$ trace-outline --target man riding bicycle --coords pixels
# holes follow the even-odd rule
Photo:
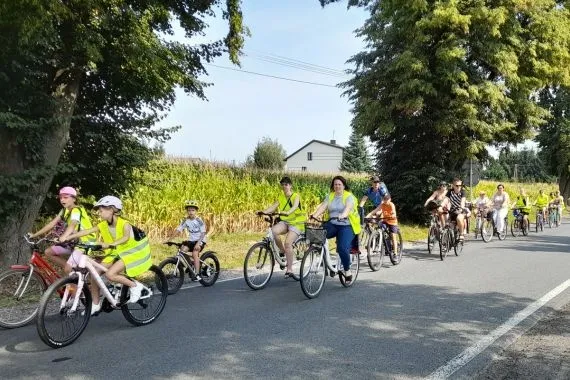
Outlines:
[[[464,241],[465,223],[465,210],[466,196],[465,192],[462,188],[462,181],[456,177],[453,181],[452,189],[448,191],[447,196],[450,201],[450,209],[449,211],[450,219],[453,223],[455,221],[457,225],[458,231],[460,231],[459,241]]]

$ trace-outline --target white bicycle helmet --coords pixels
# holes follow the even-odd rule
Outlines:
[[[120,199],[114,196],[105,196],[99,200],[95,203],[94,208],[97,208],[101,206],[108,207],[114,207],[118,210],[122,210],[122,203]]]

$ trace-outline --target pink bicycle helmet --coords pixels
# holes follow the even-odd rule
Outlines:
[[[67,186],[62,188],[61,188],[59,192],[59,196],[66,195],[70,196],[77,197],[77,191],[72,187]]]

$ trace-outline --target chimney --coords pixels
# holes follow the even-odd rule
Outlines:
[[[330,143],[336,145],[336,140],[332,139],[331,141],[330,139]]]

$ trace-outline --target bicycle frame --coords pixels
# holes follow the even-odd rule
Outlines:
[[[186,259],[185,254],[191,254],[191,252],[183,252],[182,250],[178,249],[176,256],[177,258],[176,267],[182,263],[182,266],[192,272],[192,275],[196,276],[197,275],[196,270],[194,267],[193,263],[191,263]],[[202,264],[204,264],[204,262],[200,257],[198,261]]]
[[[264,237],[262,241],[267,243],[270,252],[277,263],[282,267],[286,267],[286,257],[282,257],[278,254],[279,250],[276,241],[275,237],[272,230],[273,220],[273,214],[269,214],[271,215],[263,214],[269,217],[266,221],[270,223],[270,225],[267,230],[266,236]],[[293,245],[299,241],[305,239],[304,234],[300,234],[294,241]]]
[[[73,267],[69,276],[77,276],[78,278],[77,290],[74,295],[73,303],[71,308],[67,311],[71,313],[76,311],[80,298],[81,290],[84,286],[88,275],[90,274],[92,278],[96,281],[100,289],[103,293],[103,297],[107,299],[107,300],[113,308],[118,308],[122,305],[119,298],[121,293],[119,290],[114,298],[109,290],[97,270],[103,271],[103,273],[107,272],[108,268],[90,258],[85,253],[80,258],[78,267]],[[60,307],[64,308],[69,298],[70,288],[67,286],[61,300]],[[142,284],[147,293],[144,297],[142,295],[140,299],[145,299],[152,296],[152,292],[149,288]],[[121,289],[123,285],[117,284],[121,286],[117,290]]]

